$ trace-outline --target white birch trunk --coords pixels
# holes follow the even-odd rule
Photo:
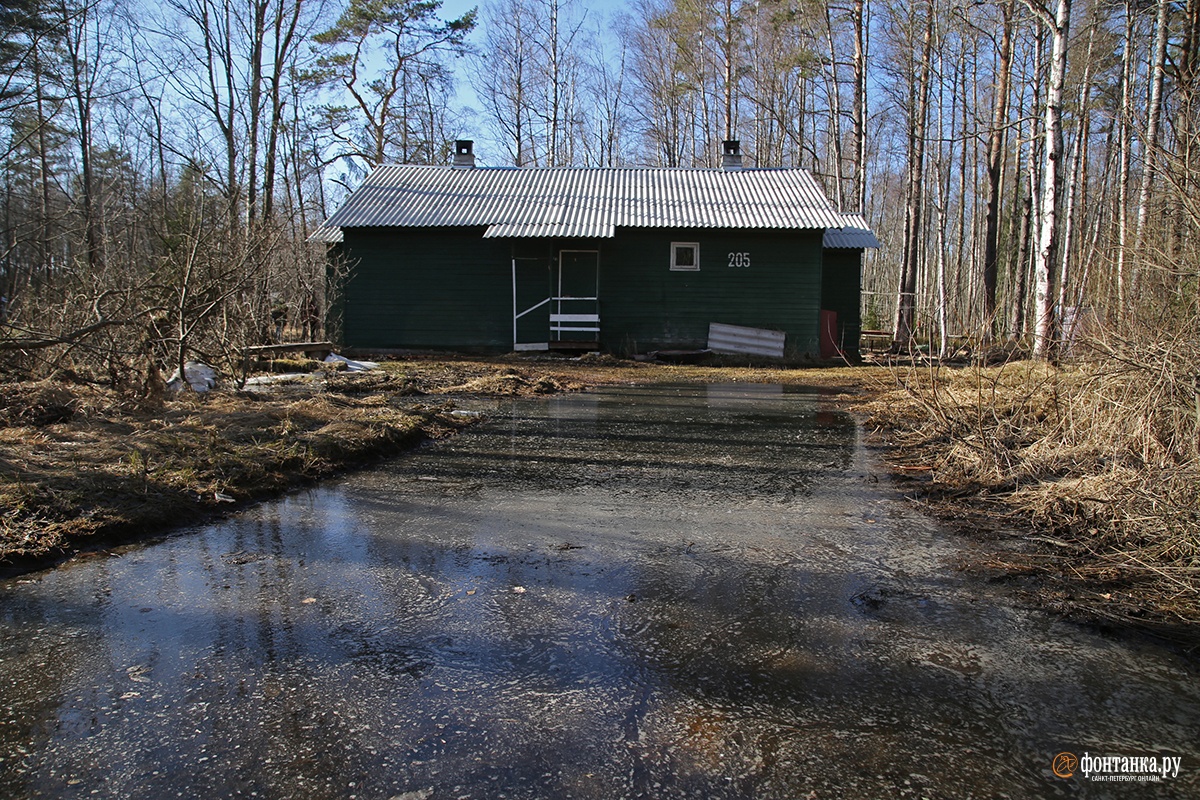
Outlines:
[[[1051,24],[1052,44],[1049,84],[1047,88],[1045,114],[1044,167],[1042,179],[1042,201],[1040,211],[1040,230],[1034,265],[1036,309],[1033,356],[1038,359],[1047,359],[1051,356],[1055,334],[1054,281],[1054,258],[1059,235],[1057,209],[1059,169],[1062,153],[1061,117],[1063,89],[1066,75],[1068,38],[1071,4],[1071,0],[1059,0],[1057,9]]]

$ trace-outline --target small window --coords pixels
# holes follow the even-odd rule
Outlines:
[[[673,242],[671,246],[672,257],[670,269],[674,271],[699,271],[699,248],[698,243],[690,242]]]

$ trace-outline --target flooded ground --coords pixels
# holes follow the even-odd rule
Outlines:
[[[702,386],[622,390],[479,406],[492,420],[464,435],[362,474],[244,512],[222,524],[0,583],[0,796],[341,798],[628,797],[774,798],[1196,796],[1200,788],[1200,687],[1193,666],[1150,644],[1120,641],[1019,607],[1001,591],[954,571],[966,544],[915,513],[889,486],[850,419],[811,395],[771,386]],[[1180,772],[1157,783],[1102,783],[1054,776],[1051,760],[1059,753],[1182,757]]]

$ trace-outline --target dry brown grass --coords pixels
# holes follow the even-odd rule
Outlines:
[[[1183,340],[1142,344],[1097,340],[1087,358],[1062,368],[1029,361],[989,368],[897,370],[895,387],[868,408],[878,428],[888,430],[899,458],[907,465],[930,467],[929,495],[960,503],[966,497],[1015,528],[1032,532],[1028,539],[1041,551],[1033,561],[1041,573],[1061,579],[1055,590],[1067,605],[1077,603],[1096,615],[1122,619],[1145,616],[1200,621],[1200,399],[1194,362]]]

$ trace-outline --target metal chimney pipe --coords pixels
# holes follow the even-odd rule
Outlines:
[[[725,140],[722,144],[722,158],[721,165],[723,170],[740,170],[742,167],[742,157],[740,151],[740,140]]]
[[[455,140],[455,150],[453,162],[454,167],[472,168],[475,167],[475,157],[473,153],[473,140]]]

